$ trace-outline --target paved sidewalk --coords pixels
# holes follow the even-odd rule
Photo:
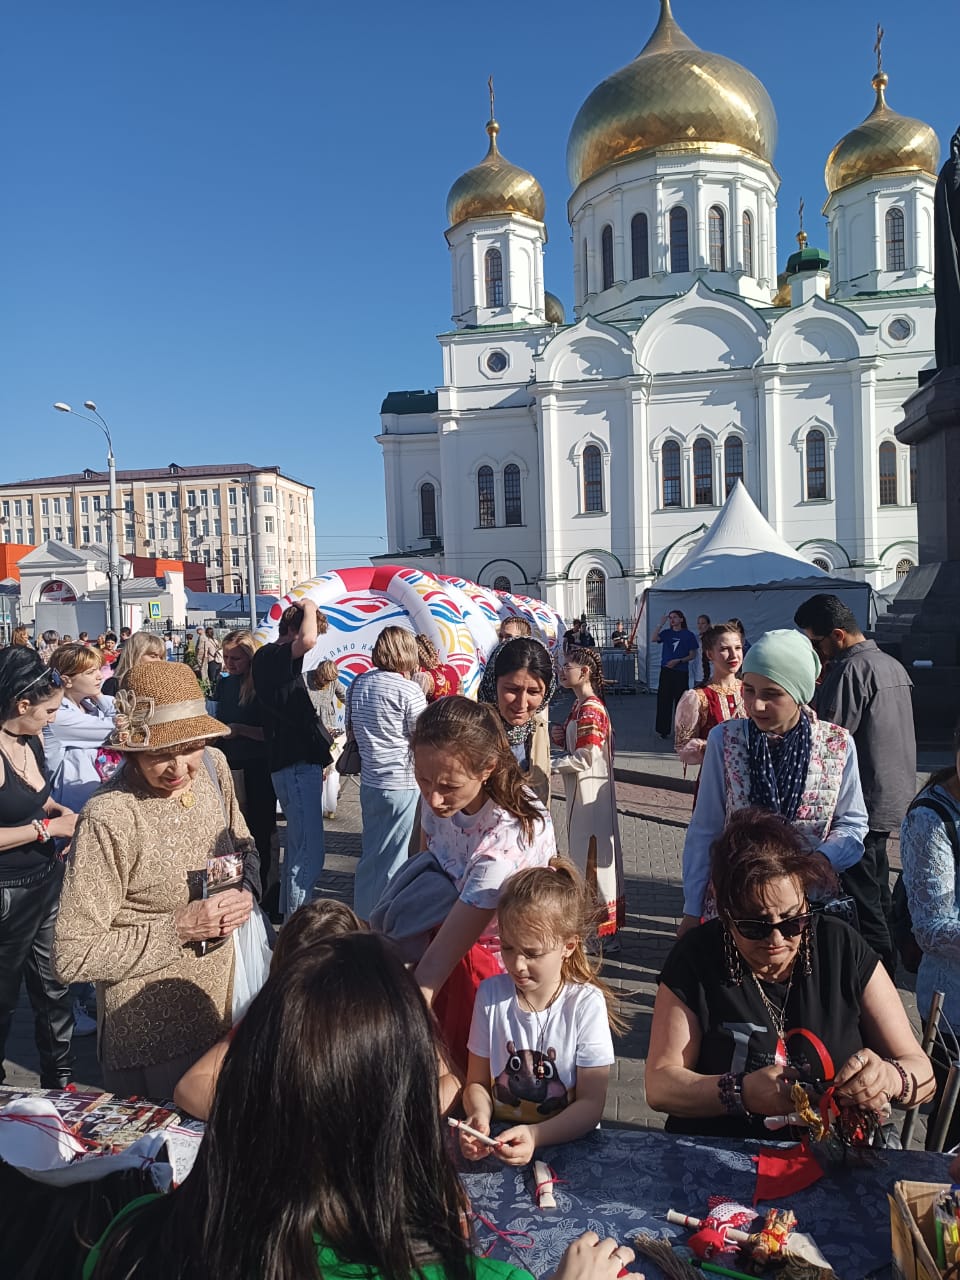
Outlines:
[[[652,725],[652,698],[643,695],[611,700],[618,744],[618,778],[640,778],[645,781],[618,780],[618,799],[627,888],[627,926],[622,936],[622,951],[605,964],[604,974],[620,994],[624,1011],[631,1017],[631,1029],[617,1042],[617,1060],[608,1095],[605,1122],[633,1127],[662,1127],[663,1118],[647,1108],[642,1085],[657,974],[675,938],[675,930],[681,911],[681,851],[692,804],[691,787],[680,789],[682,768],[667,748],[646,750],[647,725]],[[354,868],[360,852],[359,791],[354,779],[346,779],[336,820],[326,823],[328,856],[318,889],[324,895],[351,900]],[[7,1078],[10,1084],[36,1086],[38,1082],[30,1012],[24,995],[8,1041]],[[99,1086],[100,1077],[93,1036],[75,1040],[78,1085]],[[555,794],[552,809],[561,848],[565,848],[564,802]],[[901,994],[916,1020],[911,977],[901,973]],[[553,719],[563,716],[563,705],[554,710]]]

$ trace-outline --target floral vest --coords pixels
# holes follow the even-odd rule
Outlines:
[[[810,761],[800,805],[793,826],[814,845],[823,841],[830,832],[851,740],[849,732],[837,725],[819,720],[810,708],[803,706],[802,711],[811,720],[812,740]],[[723,766],[727,821],[737,811],[750,806],[750,775],[748,749],[748,720],[731,720],[723,724]]]

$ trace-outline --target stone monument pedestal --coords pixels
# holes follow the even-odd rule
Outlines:
[[[916,446],[919,565],[911,570],[886,615],[878,620],[875,636],[879,645],[902,662],[914,681],[914,712],[918,743],[928,746],[949,744],[960,715],[960,367],[936,371],[904,404],[905,420],[895,431],[899,442]]]

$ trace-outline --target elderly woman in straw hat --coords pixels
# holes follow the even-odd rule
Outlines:
[[[228,1030],[231,1022],[234,946],[199,945],[228,937],[248,919],[260,889],[257,853],[237,804],[226,759],[208,744],[228,734],[228,726],[208,716],[196,676],[183,664],[141,663],[131,670],[117,701],[117,723],[108,743],[122,753],[125,763],[88,802],[76,831],[55,932],[54,962],[63,981],[95,981],[101,1022],[99,1046],[105,1086],[116,1094],[168,1098],[181,1074]],[[228,853],[244,854],[243,886],[202,899],[209,858]]]

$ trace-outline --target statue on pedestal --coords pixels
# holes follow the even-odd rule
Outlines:
[[[935,194],[935,363],[938,370],[960,367],[960,127],[950,142],[950,154],[939,173]]]

